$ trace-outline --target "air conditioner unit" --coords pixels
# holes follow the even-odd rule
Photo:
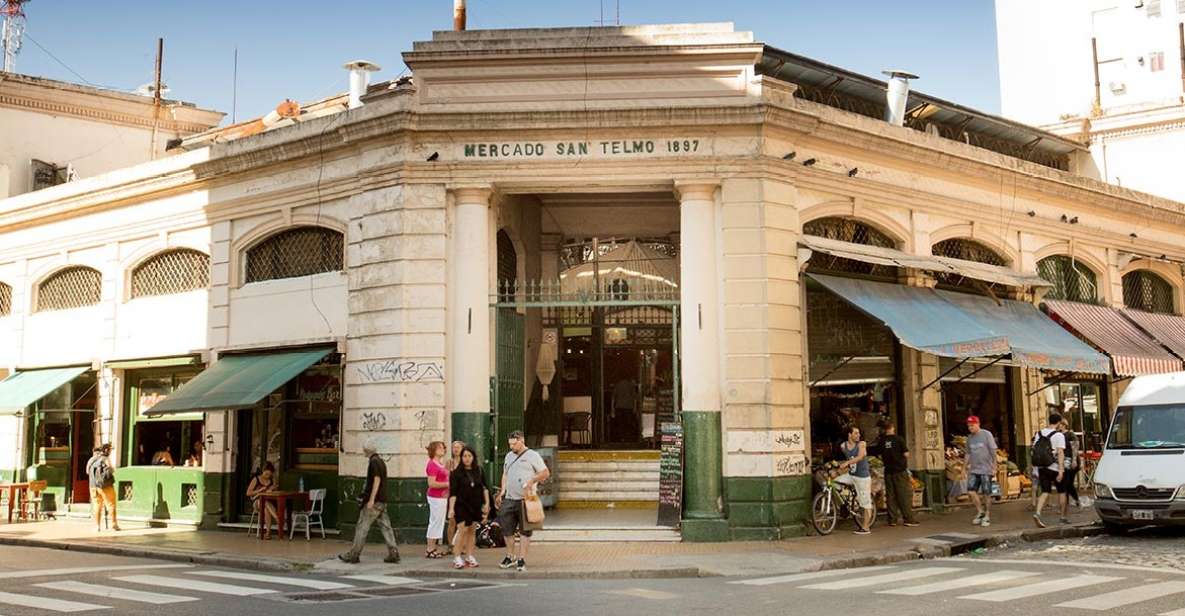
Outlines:
[[[1110,82],[1108,86],[1111,92],[1115,95],[1122,95],[1126,93],[1126,84],[1122,82]]]

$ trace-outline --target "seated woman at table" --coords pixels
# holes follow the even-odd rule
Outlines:
[[[254,510],[259,513],[261,526],[264,530],[263,538],[268,541],[271,537],[271,526],[273,521],[279,521],[274,503],[269,502],[263,511],[259,511],[260,507],[260,495],[277,489],[277,482],[275,476],[275,466],[270,462],[266,462],[261,473],[253,477],[247,488],[247,497],[252,500]]]
[[[175,466],[175,462],[169,450],[167,443],[162,443],[160,447],[153,455],[151,461],[151,465]]]

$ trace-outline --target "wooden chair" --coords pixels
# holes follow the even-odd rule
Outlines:
[[[322,518],[327,489],[313,489],[308,492],[309,508],[304,511],[293,512],[290,528],[290,540],[294,535],[295,529],[299,520],[303,520],[303,524],[306,537],[306,541],[310,540],[310,530],[311,524],[318,524],[322,539],[326,537]]]
[[[573,433],[586,437],[581,444],[586,445],[591,445],[591,431],[590,427],[591,419],[591,412],[571,412],[563,414],[563,430],[562,437],[565,444],[569,445],[573,444],[572,439]]]
[[[19,503],[20,519],[28,519],[37,520],[41,513],[42,493],[47,489],[48,483],[44,480],[34,480],[29,482],[28,488],[21,494]],[[29,510],[32,507],[32,514],[30,517]]]

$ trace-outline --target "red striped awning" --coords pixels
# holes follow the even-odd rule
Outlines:
[[[1046,309],[1056,320],[1079,335],[1111,357],[1115,374],[1119,376],[1134,376],[1182,371],[1185,365],[1180,358],[1174,356],[1116,309],[1090,304],[1057,300],[1051,300],[1044,303]]]
[[[1185,358],[1185,317],[1176,315],[1153,313],[1129,309],[1122,309],[1122,314],[1146,332],[1155,340],[1181,358]]]

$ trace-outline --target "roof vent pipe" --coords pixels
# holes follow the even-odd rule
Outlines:
[[[466,30],[466,4],[465,0],[454,0],[453,4],[454,22],[454,31],[462,31]]]
[[[897,126],[903,126],[905,118],[910,87],[909,80],[918,78],[918,76],[904,71],[896,70],[881,71],[888,77],[886,121]]]
[[[370,73],[382,69],[376,64],[362,60],[351,61],[347,63],[342,67],[350,71],[349,82],[349,90],[348,109],[355,109],[362,106],[361,97],[366,93],[369,83]]]

